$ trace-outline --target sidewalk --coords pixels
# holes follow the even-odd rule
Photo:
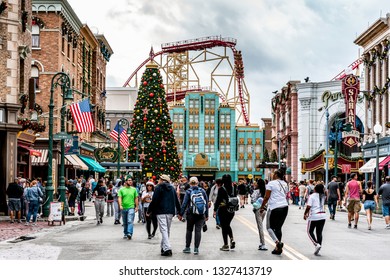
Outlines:
[[[28,225],[30,226],[25,226],[25,219],[23,219],[20,224],[16,222],[11,225],[9,216],[0,216],[0,241],[12,239],[16,239],[20,237],[25,237],[33,233],[39,232],[43,229],[55,228],[59,226],[59,222],[55,222],[53,226],[48,224],[47,217],[38,217],[36,226]],[[85,209],[86,207],[85,214],[88,216],[84,216],[84,219],[95,219],[94,203],[90,202],[86,202]],[[80,216],[76,215],[77,216],[65,216],[65,223],[72,221],[81,221]]]

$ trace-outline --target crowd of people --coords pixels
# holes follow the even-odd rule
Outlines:
[[[115,226],[123,223],[123,238],[131,240],[134,233],[134,222],[138,217],[138,223],[144,223],[148,240],[154,238],[157,230],[161,232],[161,256],[172,256],[172,249],[169,239],[172,220],[176,215],[180,221],[186,222],[185,246],[182,253],[199,254],[202,232],[207,231],[210,210],[215,221],[215,227],[221,230],[223,244],[220,248],[221,251],[235,250],[236,244],[231,224],[237,210],[250,203],[252,206],[259,236],[258,250],[267,251],[264,234],[264,227],[276,245],[271,254],[279,255],[283,253],[282,229],[288,213],[290,203],[295,204],[303,210],[303,219],[307,221],[307,234],[314,247],[314,253],[317,257],[322,247],[323,231],[327,217],[325,209],[326,203],[329,210],[329,220],[335,220],[337,206],[340,210],[345,207],[348,213],[348,228],[357,229],[362,202],[366,213],[368,230],[372,230],[372,215],[374,210],[379,208],[378,195],[382,195],[382,212],[385,219],[386,229],[390,229],[390,176],[386,177],[385,181],[377,193],[372,182],[359,182],[356,174],[351,174],[349,181],[345,183],[339,182],[337,177],[333,175],[327,187],[322,181],[311,180],[287,183],[281,170],[274,170],[271,181],[259,178],[251,184],[241,180],[237,183],[233,182],[229,173],[212,182],[199,181],[197,177],[188,178],[184,176],[177,182],[171,182],[169,175],[160,175],[158,181],[146,180],[137,184],[131,177],[117,179],[114,183],[106,178],[96,180],[92,175],[87,179],[83,177],[65,181],[69,215],[78,215],[83,216],[85,212],[85,202],[89,200],[94,202],[97,226],[102,224],[104,216],[113,217]],[[11,223],[20,223],[25,218],[25,225],[36,225],[37,218],[40,214],[39,210],[46,198],[44,184],[40,178],[30,181],[17,177],[7,188],[8,202]],[[193,252],[190,246],[193,240]]]

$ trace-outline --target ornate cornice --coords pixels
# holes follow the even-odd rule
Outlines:
[[[83,25],[71,6],[70,5],[66,0],[56,0],[58,1],[50,0],[32,0],[32,11],[33,13],[44,12],[48,13],[49,12],[54,12],[59,13],[63,15],[65,19],[75,31],[75,32],[79,33]]]

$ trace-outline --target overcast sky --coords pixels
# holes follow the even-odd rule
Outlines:
[[[211,0],[68,0],[81,21],[87,24],[94,31],[105,35],[114,52],[107,69],[107,87],[122,86],[131,74],[148,56],[151,45],[156,52],[161,50],[161,44],[164,43],[215,35],[237,38],[236,49],[241,50],[245,69],[245,82],[251,97],[251,122],[260,124],[263,117],[271,117],[271,105],[272,91],[279,90],[290,80],[302,80],[308,76],[312,82],[329,81],[358,57],[358,48],[353,42],[356,37],[366,30],[369,25],[390,12],[390,0],[384,0]]]

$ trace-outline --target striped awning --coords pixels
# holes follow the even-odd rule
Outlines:
[[[37,166],[46,165],[48,161],[48,150],[46,149],[37,149],[41,154],[41,156],[40,157],[34,156],[30,156],[32,157],[31,160],[33,166]]]
[[[64,163],[67,165],[71,165],[76,169],[87,170],[89,169],[87,165],[82,162],[82,160],[76,155],[65,155],[65,159],[70,163]]]

